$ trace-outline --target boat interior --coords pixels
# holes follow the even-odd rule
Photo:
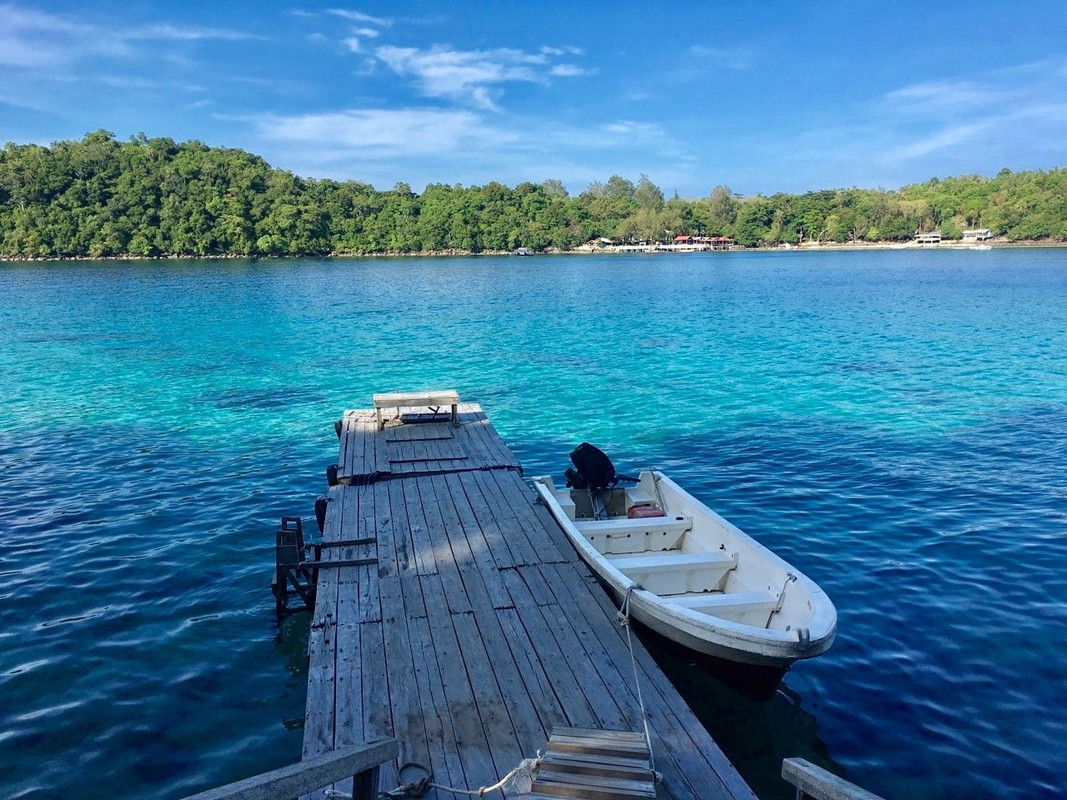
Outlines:
[[[739,570],[739,553],[727,536],[717,536],[704,520],[702,531],[694,533],[694,517],[682,511],[672,513],[669,503],[665,503],[652,473],[643,472],[636,485],[596,491],[585,489],[555,490],[555,497],[578,531],[621,573],[645,589],[681,607],[731,621],[763,628],[787,629],[788,622],[782,613],[790,577],[768,584],[765,574],[744,575],[745,570]]]

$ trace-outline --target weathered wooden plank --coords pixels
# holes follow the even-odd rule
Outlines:
[[[492,654],[487,650],[475,614],[457,614],[452,620],[464,665],[471,685],[477,688],[474,699],[478,719],[485,731],[493,733],[488,739],[489,752],[495,767],[495,773],[481,778],[488,785],[514,768],[526,756],[533,757],[535,752],[523,754],[520,748],[513,719],[497,678],[497,672],[505,660],[501,652],[494,648]],[[508,697],[509,701],[514,704],[520,700],[516,697]]]
[[[366,740],[367,736],[364,726],[363,687],[363,679],[360,640],[362,626],[354,621],[338,625],[335,711],[337,735],[337,741],[357,742]],[[356,592],[347,592],[347,598],[356,598]],[[353,608],[353,615],[357,614],[357,610]]]
[[[535,602],[521,573],[525,571],[517,569],[502,571],[517,613],[516,620],[523,628],[542,672],[548,680],[555,703],[562,711],[564,724],[594,727],[599,724],[597,712],[587,698],[574,674],[570,663],[573,653],[565,653],[558,642],[548,618],[544,616],[542,607]]]
[[[566,725],[566,716],[558,698],[552,681],[537,655],[537,649],[513,606],[496,610],[501,629],[510,649],[512,659],[525,687],[526,695],[535,700],[534,709],[543,731],[550,731],[553,727]],[[532,746],[538,746],[538,740],[524,739],[520,730],[520,743],[525,753]]]
[[[517,559],[514,554],[509,539],[497,518],[496,506],[499,499],[487,496],[485,482],[486,472],[473,472],[458,476],[459,480],[472,515],[471,519],[481,532],[496,568],[508,568],[524,562],[522,558]]]
[[[438,561],[440,575],[448,608],[454,613],[465,613],[471,610],[461,575],[458,560],[452,550],[452,545],[448,534],[450,530],[462,529],[446,484],[442,476],[422,478],[416,481],[428,525],[432,526],[435,551],[441,555]]]
[[[423,427],[403,425],[390,428],[386,433],[386,442],[394,442],[411,441],[437,439],[451,439],[455,437],[455,430],[452,426],[441,424],[434,424]]]
[[[438,460],[447,460],[468,461],[468,456],[461,444],[455,438],[418,438],[413,436],[406,439],[387,442],[390,463],[395,471],[398,465],[402,465],[406,462],[422,462]]]
[[[782,778],[797,788],[798,797],[811,798],[811,800],[882,800],[881,797],[865,790],[801,758],[788,758],[783,760],[782,771]]]
[[[394,521],[390,506],[390,482],[378,482],[369,487],[373,503],[373,518],[374,534],[378,541],[379,576],[383,577],[398,574],[400,570],[400,557],[398,553],[398,538],[394,530]],[[364,519],[369,515],[364,510]]]
[[[440,673],[442,689],[441,705],[434,704],[439,713],[451,720],[460,762],[466,785],[458,788],[477,788],[490,782],[496,770],[489,753],[488,731],[483,727],[477,712],[475,693],[462,660],[462,652],[453,624],[453,615],[440,591],[442,583],[428,576],[423,581],[428,623]]]
[[[336,626],[338,594],[338,581],[337,570],[324,570],[320,572],[316,590],[316,602],[309,634],[309,653],[311,657],[309,667],[307,705],[303,750],[304,759],[319,755],[335,748],[334,696],[337,674]],[[334,487],[329,494],[331,501],[328,505],[324,528],[324,539],[335,540],[341,536],[341,487]],[[327,713],[320,713],[323,708],[328,708]]]
[[[421,575],[432,575],[438,572],[434,543],[431,534],[431,528],[428,524],[417,481],[400,481],[398,489],[403,495],[405,508],[407,512],[416,572]]]
[[[467,615],[453,615],[453,624],[459,637],[461,627],[469,633],[470,643],[464,650],[464,661],[467,665],[472,684],[484,690],[491,687],[488,676],[478,672],[485,667],[492,669],[491,678],[495,681],[504,702],[504,707],[525,757],[532,757],[535,751],[527,749],[528,743],[540,741],[547,730],[528,691],[515,656],[515,648],[508,631],[501,626],[496,607],[484,587],[476,580],[466,582],[473,614]],[[508,770],[517,765],[517,760]]]
[[[438,782],[449,786],[464,787],[467,783],[460,757],[460,752],[452,717],[448,710],[441,678],[441,671],[424,607],[422,617],[409,617],[408,625],[414,662],[413,673],[423,712],[426,731],[426,744],[429,755],[429,766]]]
[[[463,574],[468,593],[480,583],[486,590],[495,606],[502,607],[511,602],[496,565],[491,556],[491,547],[471,505],[471,498],[467,493],[468,483],[473,489],[471,495],[478,504],[484,506],[484,502],[468,474],[444,475],[444,483],[447,488],[460,526],[448,529],[448,536],[457,565]]]
[[[414,678],[414,662],[403,586],[404,576],[388,576],[381,578],[380,587],[383,610],[382,628],[384,640],[386,673],[389,679],[381,681],[388,685],[388,699],[395,734],[400,743],[399,763],[429,764],[430,759],[424,713],[418,693],[418,685]],[[419,614],[425,615],[421,592],[417,592]],[[410,574],[410,581],[417,585],[418,577]]]
[[[504,501],[519,522],[522,534],[529,541],[531,549],[537,554],[536,563],[571,562],[577,558],[573,548],[560,529],[558,524],[532,491],[528,483],[515,471],[496,471],[490,474]]]
[[[469,439],[466,449],[471,456],[480,458],[485,466],[510,468],[520,470],[520,464],[493,429],[485,415],[478,411],[476,416],[464,423],[463,428]]]
[[[452,621],[463,650],[463,657],[473,686],[479,686],[479,709],[490,715],[488,722],[494,730],[499,726],[496,717],[501,713],[507,714],[518,741],[530,742],[542,737],[545,731],[512,657],[508,641],[495,613],[496,608],[511,607],[511,600],[498,573],[490,563],[479,569],[468,568],[463,574],[462,583],[473,614],[454,614]],[[473,563],[477,558],[472,547],[481,547],[484,540],[478,527],[464,506],[463,482],[445,479],[443,488],[452,490],[450,497],[460,521],[459,527],[451,526],[447,533],[453,556],[460,563]],[[502,752],[499,747],[493,748],[494,761],[500,767],[502,759],[516,754],[507,746]],[[493,598],[486,583],[486,576],[498,590],[498,596]],[[499,688],[501,708],[497,709],[497,692],[493,690],[493,681]],[[506,771],[517,765],[518,760],[506,767]],[[487,673],[482,670],[491,665],[492,671]]]
[[[388,510],[391,523],[392,538],[397,561],[396,567],[398,575],[414,574],[417,570],[416,543],[412,534],[405,494],[402,481],[390,481],[382,485],[383,493],[388,499]]]
[[[394,736],[394,728],[389,694],[388,669],[386,658],[384,635],[384,622],[370,622],[360,625],[360,662],[364,736],[374,739]],[[381,786],[391,788],[396,785],[396,770],[394,764],[384,764],[381,773]]]
[[[308,760],[303,763],[290,765],[256,776],[187,797],[184,800],[273,800],[300,795],[318,788],[340,776],[351,775],[365,771],[390,758],[394,758],[397,751],[397,743],[393,740],[363,743]]]
[[[491,510],[495,523],[496,529],[500,531],[510,553],[510,561],[507,566],[537,563],[551,559],[553,553],[543,553],[531,540],[527,529],[538,525],[537,518],[530,510],[529,505],[514,507],[505,493],[501,491],[500,478],[505,475],[511,476],[514,480],[520,480],[514,472],[498,471],[477,473],[473,478],[479,487]],[[543,544],[543,539],[537,543]]]

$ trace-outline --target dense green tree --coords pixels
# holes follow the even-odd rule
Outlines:
[[[649,179],[646,175],[642,174],[637,185],[633,191],[633,198],[639,209],[646,209],[652,211],[660,211],[664,208],[665,200],[662,191],[653,183]]]
[[[903,241],[919,230],[939,229],[946,238],[958,237],[966,228],[985,227],[1012,239],[1067,239],[1067,169],[1016,173],[1004,169],[993,178],[972,175],[932,180],[895,191],[852,189],[742,198],[720,185],[702,199],[665,198],[661,190],[644,174],[636,184],[616,174],[572,198],[559,179],[510,187],[493,181],[483,186],[431,184],[419,195],[403,183],[384,193],[357,181],[308,180],[271,167],[259,157],[242,151],[139,135],[120,143],[110,131],[98,130],[77,141],[59,141],[48,147],[7,143],[0,151],[0,255],[20,257],[214,255],[284,255],[465,250],[473,252],[573,247],[595,237],[613,236],[626,241],[658,241],[679,234],[731,236],[746,247],[801,241]]]

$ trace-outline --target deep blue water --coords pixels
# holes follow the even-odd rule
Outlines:
[[[562,472],[573,444],[586,438],[608,451],[623,471],[656,464],[825,587],[839,610],[839,638],[829,654],[792,670],[779,697],[756,706],[676,661],[664,663],[762,797],[789,796],[777,778],[782,756],[804,755],[889,798],[1060,797],[1067,788],[1067,250],[1017,250],[658,255],[654,256],[0,265],[0,797],[173,798],[299,759],[306,678],[307,617],[288,620],[279,637],[269,590],[275,526],[285,513],[309,516],[337,447],[331,426],[345,408],[367,407],[372,392],[446,386],[483,406],[531,475]]]

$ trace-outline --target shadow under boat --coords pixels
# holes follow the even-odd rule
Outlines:
[[[796,789],[781,778],[783,759],[800,757],[837,775],[844,775],[846,770],[831,757],[828,747],[819,736],[816,716],[803,706],[803,697],[781,681],[783,670],[774,670],[778,675],[763,674],[766,668],[732,662],[693,652],[635,622],[634,630],[648,651],[703,725],[752,789],[761,800],[791,800],[796,797]]]

